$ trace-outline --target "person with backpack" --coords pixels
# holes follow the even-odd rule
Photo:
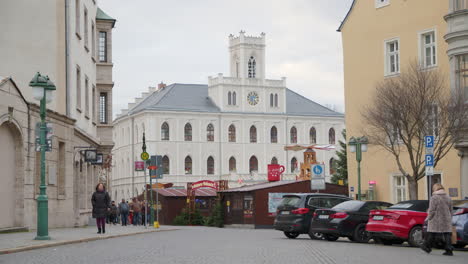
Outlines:
[[[120,212],[121,220],[121,225],[123,226],[127,226],[129,210],[129,206],[126,202],[125,199],[122,199],[121,203],[120,203],[118,208]]]

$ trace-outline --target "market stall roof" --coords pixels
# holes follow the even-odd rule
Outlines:
[[[153,189],[153,191],[155,191],[160,195],[162,195],[168,197],[186,197],[187,195],[187,190],[185,189]],[[207,197],[216,196],[217,194],[216,190],[207,188],[208,189],[197,189],[195,192],[195,196],[200,197]]]
[[[224,193],[239,192],[246,192],[269,188],[274,187],[302,182],[300,181],[277,181],[275,182],[268,182],[250,185],[225,190],[220,192]]]

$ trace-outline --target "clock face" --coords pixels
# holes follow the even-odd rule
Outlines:
[[[259,99],[259,97],[257,93],[255,92],[250,92],[247,96],[248,103],[251,105],[256,105],[258,103]]]

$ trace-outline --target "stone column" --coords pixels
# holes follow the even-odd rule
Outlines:
[[[459,151],[458,155],[460,156],[460,195],[462,199],[466,197],[468,197],[468,148],[460,148]]]

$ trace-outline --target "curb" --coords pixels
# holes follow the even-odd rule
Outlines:
[[[97,237],[92,237],[74,240],[63,241],[37,245],[27,246],[15,248],[5,249],[0,250],[0,255],[15,253],[32,250],[44,248],[53,247],[64,245],[95,241],[128,236],[158,232],[172,231],[181,230],[179,229],[166,229],[164,230],[154,230],[138,232],[134,233],[130,233],[114,235]]]

